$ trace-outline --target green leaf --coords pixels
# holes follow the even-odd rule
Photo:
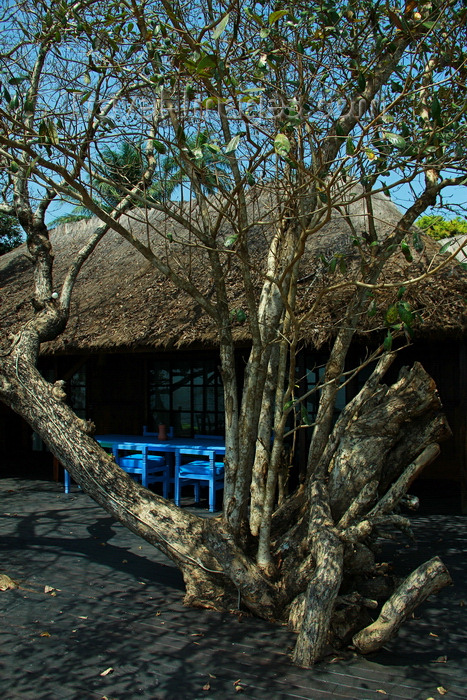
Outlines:
[[[401,136],[392,132],[383,131],[383,137],[387,139],[390,143],[398,148],[405,148],[407,144],[405,139]]]
[[[224,152],[227,154],[235,151],[237,148],[239,144],[241,138],[241,134],[236,134],[230,141],[226,146]]]
[[[393,25],[397,27],[400,31],[404,31],[404,25],[401,17],[397,15],[394,11],[393,11],[389,9],[388,8],[387,13]]]
[[[399,301],[403,296],[405,294],[406,288],[405,286],[401,286],[398,291],[397,297]]]
[[[253,175],[250,171],[246,171],[247,181],[248,185],[253,186],[255,183],[255,179]]]
[[[368,308],[367,314],[369,318],[371,318],[375,316],[377,312],[377,306],[375,300],[372,300]]]
[[[213,31],[212,36],[213,39],[216,40],[221,36],[225,29],[229,21],[230,15],[230,13],[227,13],[219,23],[218,23]]]
[[[337,136],[343,136],[345,135],[340,120],[336,121],[335,130]]]
[[[413,323],[413,315],[410,306],[408,302],[399,302],[398,307],[399,317],[403,323],[410,327]]]
[[[431,115],[434,121],[439,122],[439,121],[441,117],[441,105],[436,95],[435,95],[432,100],[431,107]]]
[[[217,110],[219,106],[219,102],[217,98],[215,97],[208,97],[201,103],[204,108],[208,110]]]
[[[90,97],[93,93],[93,90],[89,90],[82,94],[82,95],[80,99],[80,103],[81,105],[85,104]]]
[[[393,325],[397,321],[399,317],[398,308],[395,304],[391,304],[387,310],[385,316],[385,320],[388,325]]]
[[[19,98],[17,93],[16,92],[9,104],[9,108],[12,110],[16,110],[18,108],[19,104]]]
[[[362,74],[364,73],[359,72],[357,83],[358,88],[360,92],[363,92],[366,86],[366,80],[364,75]]]
[[[34,171],[35,167],[39,161],[40,160],[40,156],[38,156],[35,158],[30,162],[26,171],[26,177],[29,177],[32,172]]]
[[[43,119],[39,126],[39,132],[40,142],[55,145],[59,144],[59,139],[57,130],[55,125],[52,120],[48,119]]]
[[[226,239],[224,244],[226,248],[231,248],[236,242],[238,238],[238,234],[235,234],[230,236]]]
[[[355,153],[355,147],[353,141],[351,137],[348,137],[346,141],[346,154],[350,156],[354,155]]]
[[[418,253],[422,252],[424,248],[423,241],[422,241],[419,233],[415,231],[412,235],[412,240],[414,248]]]
[[[165,154],[167,150],[165,145],[161,142],[154,139],[153,144],[154,150],[158,153],[163,155]]]
[[[252,13],[251,9],[248,7],[245,8],[245,13],[249,18],[254,20],[259,26],[263,26],[263,22],[260,16],[253,12]]]
[[[25,116],[32,116],[34,113],[34,108],[35,106],[33,100],[27,99],[27,97],[24,103],[23,111]]]
[[[283,17],[287,15],[288,14],[288,10],[279,10],[274,12],[269,15],[268,22],[270,26],[271,26]]]
[[[440,250],[440,254],[444,254],[447,253],[451,245],[451,242],[447,242],[442,246]]]
[[[238,322],[243,323],[246,319],[247,317],[245,311],[241,309],[238,309],[236,313],[236,317]]]
[[[213,68],[217,65],[216,59],[214,55],[205,55],[200,59],[196,65],[196,72],[199,74]]]
[[[285,134],[280,133],[276,135],[274,142],[274,148],[276,153],[281,156],[285,156],[290,152],[291,148],[291,144],[288,138]]]
[[[17,77],[13,77],[9,79],[8,83],[13,86],[19,85],[25,81],[26,80],[28,80],[28,76],[21,76]]]
[[[389,330],[383,344],[383,346],[384,350],[389,351],[391,350],[393,340],[392,335]]]
[[[410,248],[406,242],[402,241],[400,245],[401,250],[405,258],[408,262],[412,262],[413,261],[413,257]]]
[[[303,424],[308,425],[310,424],[310,418],[308,412],[306,408],[302,402],[301,409],[301,419]]]

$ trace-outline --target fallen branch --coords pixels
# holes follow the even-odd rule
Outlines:
[[[439,557],[435,557],[420,566],[407,577],[384,605],[377,620],[356,634],[353,638],[353,643],[361,653],[369,653],[377,650],[395,636],[404,620],[430,595],[437,592],[445,586],[452,583],[450,575],[444,564]]]

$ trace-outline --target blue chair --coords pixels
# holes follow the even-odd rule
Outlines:
[[[169,496],[170,484],[170,467],[163,456],[155,454],[151,454],[147,445],[141,445],[141,451],[123,456],[116,456],[116,460],[119,466],[127,473],[141,480],[142,486],[146,488],[152,483],[162,483],[163,496],[166,500]]]
[[[178,450],[176,455],[175,476],[175,493],[174,497],[175,505],[180,506],[180,500],[181,486],[184,484],[194,486],[194,492],[195,502],[199,503],[200,497],[200,485],[206,483],[209,487],[209,512],[215,512],[215,506],[216,492],[224,488],[224,462],[216,462],[216,455],[215,450],[210,449],[192,448],[183,448]],[[199,459],[182,464],[182,455],[198,455],[210,457],[208,459]]]
[[[70,491],[71,482],[71,478],[69,473],[65,468],[64,473],[64,491],[67,495]]]
[[[117,464],[127,473],[141,481],[142,484],[146,489],[150,483],[162,483],[163,497],[168,500],[171,482],[170,477],[170,465],[166,463],[165,457],[153,454],[148,454],[143,446],[141,452],[134,453],[120,457],[116,457]],[[67,495],[70,491],[71,479],[68,471],[64,469],[64,490]]]

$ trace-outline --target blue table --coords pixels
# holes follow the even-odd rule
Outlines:
[[[94,435],[96,441],[103,447],[111,449],[118,463],[118,452],[121,450],[130,451],[134,450],[136,451],[140,450],[144,447],[154,452],[162,452],[168,454],[174,454],[176,460],[181,450],[193,450],[193,454],[200,454],[199,450],[207,450],[213,453],[225,455],[225,445],[224,441],[216,439],[212,440],[208,438],[170,438],[166,440],[161,440],[156,436],[141,436],[117,434]]]
[[[172,460],[175,467],[177,477],[181,462],[181,455],[203,455],[209,461],[215,464],[216,455],[225,455],[225,441],[208,437],[196,438],[170,438],[166,440],[161,440],[156,436],[141,436],[122,434],[101,434],[93,437],[102,447],[111,450],[118,465],[119,463],[119,451],[132,452],[140,452],[145,463],[148,458],[148,452],[153,453],[157,452],[172,456]],[[70,474],[65,470],[64,480],[65,493],[69,493],[70,483]],[[178,486],[179,481],[176,477],[174,480]],[[175,501],[179,505],[179,496]]]

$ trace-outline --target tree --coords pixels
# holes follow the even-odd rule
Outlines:
[[[148,166],[147,159],[143,149],[134,143],[125,142],[117,150],[105,145],[95,166],[94,178],[92,185],[95,193],[94,198],[98,206],[107,212],[111,212],[125,197],[125,189],[131,188],[138,185]],[[163,157],[160,153],[157,162],[157,166],[150,186],[144,196],[150,201],[163,201],[169,199],[176,187],[180,185],[183,180],[183,176],[179,171],[177,161],[171,157]],[[85,207],[77,205],[70,214],[62,216],[54,220],[54,225],[76,221],[92,217],[94,213]],[[135,199],[134,206],[138,206],[139,201]]]
[[[23,239],[21,231],[16,218],[2,214],[0,214],[0,256],[20,245]]]
[[[117,150],[105,145],[99,157],[99,162],[95,165],[94,178],[92,186],[95,192],[96,204],[105,211],[110,212],[125,198],[125,192],[138,184],[148,166],[147,158],[144,149],[133,143],[125,142]],[[150,186],[144,193],[144,200],[152,203],[169,201],[177,187],[183,186],[187,179],[177,160],[172,156],[165,156],[165,148],[160,144],[155,168]],[[211,193],[217,189],[218,183],[227,178],[225,157],[220,153],[207,152],[204,157],[205,163],[205,181],[203,186],[204,192]],[[93,217],[92,211],[78,204],[70,214],[61,216],[54,220],[53,224],[67,223]],[[187,139],[187,145],[192,153],[201,152],[208,139],[204,133]],[[132,203],[135,207],[142,202],[136,197]]]
[[[386,283],[383,273],[394,254],[411,260],[421,242],[410,226],[451,187],[465,186],[466,107],[464,102],[466,9],[461,2],[383,3],[295,3],[282,7],[266,1],[252,7],[242,3],[105,2],[64,0],[60,4],[7,2],[2,9],[8,30],[2,38],[2,88],[0,154],[4,187],[15,205],[1,204],[0,211],[19,218],[35,268],[34,315],[0,356],[0,399],[24,417],[87,492],[113,515],[170,556],[183,572],[189,602],[228,609],[241,603],[253,613],[269,619],[289,619],[298,632],[294,661],[307,666],[323,656],[328,643],[345,643],[351,636],[363,652],[381,646],[420,601],[450,579],[437,558],[418,570],[388,601],[378,622],[368,626],[369,587],[362,582],[377,578],[371,538],[384,525],[408,526],[396,510],[414,477],[438,454],[437,442],[448,435],[432,380],[416,365],[389,388],[379,383],[393,358],[392,337],[410,333],[415,317],[404,292],[416,279]],[[226,459],[223,516],[214,520],[199,519],[133,483],[89,437],[90,428],[66,407],[60,387],[48,384],[35,369],[40,343],[55,338],[66,327],[73,287],[82,265],[110,229],[122,236],[174,284],[192,297],[217,327],[226,407]],[[328,297],[352,289],[338,327],[330,330],[332,345],[322,379],[304,483],[281,504],[276,498],[285,436],[308,422],[296,387],[295,364],[303,326],[313,320]],[[53,290],[53,253],[44,213],[56,196],[69,197],[91,211],[102,222],[76,256],[58,293]],[[375,312],[381,291],[392,298],[383,310],[385,340],[371,359],[380,359],[365,386],[333,426],[335,398],[347,378],[346,357],[360,320]],[[352,257],[334,250],[308,263],[306,279],[315,279],[313,302],[303,305],[301,266],[308,247],[333,214],[348,224],[354,244]],[[144,144],[144,166],[137,182],[102,178],[95,163],[100,152],[127,141]],[[174,158],[187,181],[179,200],[159,201],[148,196],[156,173],[159,152]],[[402,184],[410,186],[412,202],[396,223],[383,228],[373,213],[374,195]],[[232,315],[248,325],[251,348],[239,394]],[[205,259],[209,290],[180,263],[177,252],[189,244]],[[125,224],[124,214],[130,212],[165,244],[162,255]],[[94,195],[95,177],[122,193],[109,211]],[[180,240],[151,225],[151,209],[185,228]],[[241,281],[244,303],[240,317],[228,283],[232,273]],[[213,189],[210,163],[220,155],[228,161]],[[431,264],[417,280],[439,268]]]
[[[453,219],[446,219],[439,215],[425,215],[416,221],[416,224],[423,232],[437,240],[441,240],[445,238],[467,234],[467,220],[460,217],[456,217]]]

